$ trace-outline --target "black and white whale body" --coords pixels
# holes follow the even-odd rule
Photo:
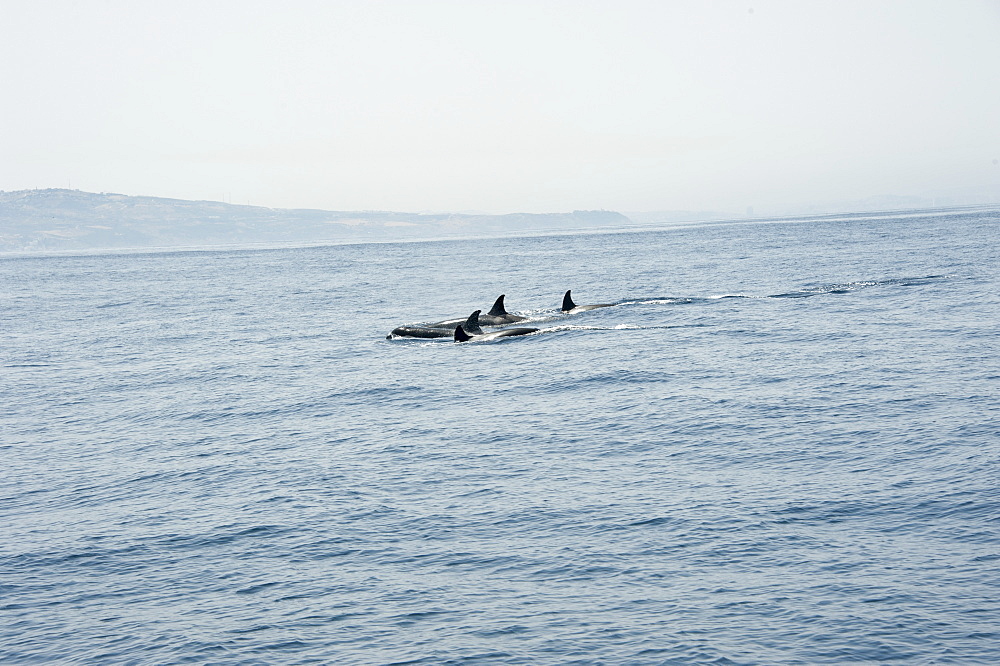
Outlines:
[[[564,296],[561,309],[563,313],[569,314],[606,307],[614,306],[616,304],[602,304],[580,305],[575,304],[571,297],[571,290],[567,290]]]
[[[454,335],[453,329],[460,326],[473,335],[480,335],[484,333],[480,327],[479,320],[480,310],[475,310],[466,320],[455,320],[455,324],[449,328],[441,326],[430,325],[417,327],[413,326],[404,326],[395,328],[385,339],[391,339],[395,337],[429,338],[448,338]]]
[[[479,320],[479,325],[484,326],[500,326],[526,319],[526,317],[511,314],[507,312],[504,306],[504,301],[505,295],[500,295],[493,305],[489,313],[480,315]],[[420,328],[437,329],[446,329],[447,333],[443,336],[430,336],[433,337],[451,337],[451,333],[458,325],[466,322],[466,318],[456,318],[422,325]]]
[[[511,337],[524,335],[538,331],[538,328],[531,328],[521,327],[504,329],[488,333],[471,335],[464,329],[463,325],[458,325],[454,332],[454,342],[482,341],[489,341],[504,337]]]
[[[480,324],[487,326],[500,326],[520,321],[528,318],[521,316],[508,313],[504,306],[504,301],[505,295],[502,294],[497,298],[490,311],[485,315],[480,315]]]

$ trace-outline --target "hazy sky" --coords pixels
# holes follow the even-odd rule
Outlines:
[[[1000,1],[804,2],[461,1],[104,2],[0,0],[0,190],[55,187],[289,207],[341,209],[514,211],[710,209],[764,209],[889,194],[941,194],[969,188],[1000,189]]]

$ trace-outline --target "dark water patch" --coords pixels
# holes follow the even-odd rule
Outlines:
[[[1000,554],[991,554],[989,555],[980,556],[973,558],[973,561],[978,562],[989,562],[993,561],[1000,560]]]
[[[217,531],[198,534],[183,535],[179,534],[170,534],[158,536],[149,541],[150,546],[171,551],[183,551],[195,549],[209,549],[221,546],[249,546],[261,540],[265,541],[298,532],[295,528],[266,525],[233,530],[231,528],[220,527]]]
[[[437,664],[442,663],[440,656],[428,656],[426,657],[417,657],[400,661],[396,661],[388,662],[386,666],[413,666],[421,664]]]
[[[237,628],[229,630],[229,633],[240,634],[248,634],[255,633],[261,631],[265,631],[270,630],[275,628],[273,625],[261,625],[253,626],[245,628]]]
[[[583,376],[562,379],[556,382],[546,382],[545,390],[565,391],[580,390],[588,390],[591,385],[610,387],[619,387],[623,385],[636,384],[641,385],[662,383],[671,381],[675,375],[664,372],[633,370],[620,370],[613,372],[581,373]]]
[[[665,525],[670,526],[678,526],[682,525],[687,521],[670,516],[663,516],[654,518],[646,519],[630,523],[629,526],[634,527],[648,527]]]
[[[453,615],[454,611],[435,609],[436,610],[416,611],[396,616],[392,619],[398,624],[403,624],[416,622],[431,619],[437,619]]]
[[[524,634],[534,631],[527,626],[515,624],[499,627],[479,630],[471,632],[474,635],[487,638],[494,637],[500,637]]]
[[[101,548],[93,547],[80,550],[65,549],[57,551],[30,551],[0,557],[0,566],[16,569],[58,569],[95,570],[113,568],[120,570],[142,568],[141,563],[130,561],[134,556],[152,554],[146,545],[137,544],[129,546],[114,548]]]
[[[280,582],[272,582],[262,583],[236,590],[234,594],[241,595],[249,595],[258,593],[278,585],[280,585]]]

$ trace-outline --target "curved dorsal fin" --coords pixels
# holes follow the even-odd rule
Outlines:
[[[480,335],[484,334],[479,324],[479,317],[481,310],[476,310],[470,315],[462,326],[463,330],[469,334],[474,335]]]
[[[470,340],[471,336],[463,329],[462,325],[458,325],[455,330],[454,337],[454,342],[464,342]]]
[[[564,296],[562,306],[562,311],[568,311],[574,309],[576,305],[571,297],[571,290],[567,290]]]
[[[496,300],[488,314],[491,316],[502,316],[507,314],[504,305],[504,299],[505,295],[501,294]]]

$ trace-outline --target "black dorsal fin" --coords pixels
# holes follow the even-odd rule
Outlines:
[[[571,297],[571,290],[567,290],[564,296],[562,306],[562,311],[568,311],[574,309],[576,306]]]
[[[471,339],[471,336],[463,329],[462,325],[458,325],[455,330],[454,337],[454,342],[465,342]]]
[[[504,306],[504,299],[505,295],[501,294],[496,300],[488,314],[495,317],[502,316],[508,314]]]
[[[472,335],[480,335],[484,334],[479,324],[479,317],[481,310],[475,310],[468,318],[462,326],[465,332]]]

